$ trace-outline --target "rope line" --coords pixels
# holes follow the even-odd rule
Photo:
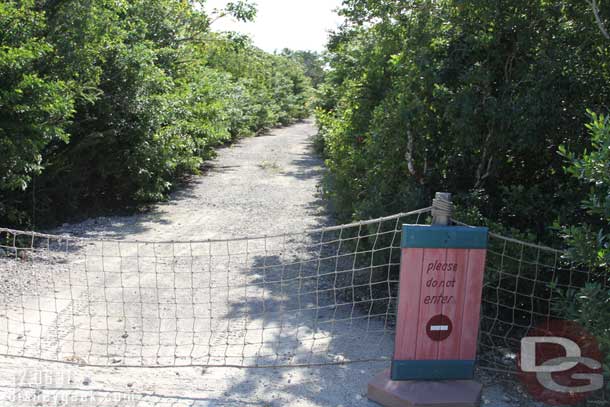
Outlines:
[[[400,259],[401,228],[404,223],[419,224],[430,212],[430,207],[377,219],[292,233],[231,239],[160,241],[97,239],[0,229],[0,289],[0,299],[5,306],[0,321],[0,356],[100,367],[289,367],[316,366],[387,360],[392,351]]]
[[[330,232],[363,226],[366,226],[416,215],[426,214],[432,212],[432,207],[428,207],[421,209],[379,218],[340,225],[311,229],[307,229],[302,231],[290,232],[272,235],[263,235],[233,238],[221,239],[187,240],[130,240],[99,238],[79,237],[67,235],[60,235],[48,234],[31,231],[24,231],[0,227],[0,233],[6,233],[17,236],[29,236],[32,238],[37,238],[63,240],[65,239],[86,242],[118,242],[141,243],[145,244],[164,243],[220,243],[259,240],[292,236],[296,236],[308,233],[308,234]]]
[[[236,367],[240,368],[307,367],[390,360],[393,350],[398,292],[402,225],[426,222],[433,208],[425,208],[381,218],[299,232],[231,239],[160,241],[79,238],[0,228],[0,356],[99,367]],[[558,290],[579,290],[586,282],[601,281],[598,274],[569,262],[563,251],[490,232],[480,326],[478,366],[493,371],[516,371],[514,360],[521,337],[541,320],[560,316],[557,310]],[[449,206],[439,214],[447,217]],[[454,219],[455,224],[469,226]]]

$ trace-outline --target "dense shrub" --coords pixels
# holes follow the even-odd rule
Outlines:
[[[30,185],[33,175],[40,172],[43,160],[42,155],[46,147],[52,143],[64,144],[70,139],[66,129],[74,113],[75,98],[71,90],[72,84],[57,77],[49,68],[52,59],[53,47],[44,37],[45,22],[44,13],[34,9],[34,1],[0,2],[0,201],[0,219],[11,219],[14,223],[26,221],[21,209],[27,206],[23,193]]]
[[[609,99],[607,59],[610,43],[601,35],[587,2],[502,1],[498,2],[358,0],[346,0],[341,11],[348,21],[334,36],[329,45],[329,63],[332,68],[323,87],[318,116],[331,175],[327,189],[342,219],[372,217],[428,204],[434,191],[447,190],[457,194],[457,203],[478,208],[485,217],[519,229],[531,229],[541,238],[548,236],[553,222],[572,223],[582,215],[578,202],[583,187],[563,173],[563,159],[557,153],[558,146],[563,144],[578,151],[587,145],[585,107],[603,108]],[[610,15],[610,6],[605,4],[601,15]]]
[[[31,225],[35,216],[39,225],[51,223],[90,210],[144,203],[162,199],[183,175],[197,172],[203,161],[213,154],[212,148],[240,136],[252,135],[263,129],[308,116],[310,82],[298,61],[287,56],[266,54],[239,36],[211,33],[210,18],[192,3],[171,0],[39,2],[31,1],[3,1],[0,7],[0,154],[0,222],[4,225]],[[241,19],[252,18],[256,11],[243,1],[228,4],[221,15],[230,13]]]
[[[563,146],[559,150],[567,161],[566,172],[584,185],[588,189],[581,206],[587,212],[582,222],[578,225],[562,227],[563,235],[569,247],[567,258],[579,267],[593,271],[595,278],[586,284],[569,290],[557,289],[558,293],[555,303],[556,309],[563,315],[580,323],[598,338],[603,354],[606,355],[605,368],[606,380],[610,379],[610,118],[589,111],[590,122],[587,126],[590,135],[591,149],[581,154],[575,153]],[[610,392],[610,384],[606,387]]]

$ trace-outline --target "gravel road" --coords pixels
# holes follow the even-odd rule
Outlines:
[[[18,348],[22,355],[78,363],[82,366],[0,356],[0,406],[285,406],[374,406],[366,398],[366,386],[371,377],[390,365],[384,361],[309,367],[275,367],[273,362],[262,368],[214,367],[162,367],[176,360],[195,365],[204,362],[248,365],[245,344],[274,343],[267,351],[259,349],[249,363],[265,365],[271,358],[307,363],[317,350],[324,356],[359,354],[370,350],[390,356],[393,338],[385,332],[386,324],[368,319],[354,319],[355,309],[333,310],[328,314],[319,311],[320,299],[303,296],[304,288],[282,283],[291,280],[285,269],[279,274],[254,275],[247,271],[264,263],[265,274],[279,258],[283,263],[290,254],[285,241],[269,249],[269,239],[247,241],[252,246],[231,248],[231,266],[222,255],[209,256],[213,251],[222,252],[224,243],[210,244],[205,241],[265,235],[269,236],[333,225],[318,191],[324,164],[312,151],[311,138],[317,131],[310,120],[254,138],[248,138],[221,150],[202,176],[195,177],[169,200],[142,214],[97,218],[63,226],[50,233],[88,238],[127,241],[203,242],[198,244],[85,244],[57,254],[57,258],[42,271],[33,253],[31,261],[5,260],[0,266],[0,289],[5,309],[0,308],[0,332],[6,331],[6,341],[0,337],[0,353],[15,354]],[[483,404],[501,407],[518,406],[522,397],[512,398],[496,383],[488,382]],[[333,320],[331,335],[319,337],[303,319],[312,320],[315,325]],[[282,310],[279,320],[256,320],[250,316],[269,312],[270,303]],[[350,338],[340,338],[335,322],[349,315]],[[192,270],[214,270],[195,281]],[[280,278],[281,287],[269,291],[269,283],[259,284]],[[302,310],[312,301],[316,301],[315,316]],[[255,258],[239,256],[260,250],[266,255]],[[311,245],[311,235],[293,245]],[[147,253],[154,253],[154,264],[146,264]],[[109,367],[83,366],[92,363],[118,365]],[[124,364],[150,366],[142,368],[120,367]],[[208,297],[209,306],[194,299]],[[248,304],[248,313],[234,304]],[[245,321],[230,315],[249,315]],[[277,334],[267,338],[264,328]],[[190,276],[191,280],[180,281],[181,275]],[[372,335],[379,328],[385,335]],[[252,341],[252,331],[261,336]],[[175,333],[168,339],[162,332]]]
[[[221,150],[204,175],[193,178],[187,186],[174,194],[169,201],[158,205],[146,214],[98,218],[75,224],[66,224],[50,233],[81,237],[148,241],[200,241],[248,236],[273,235],[331,225],[318,191],[324,163],[312,152],[311,139],[316,130],[310,120],[288,127],[274,130],[266,135],[247,139]],[[364,406],[370,404],[365,400],[366,384],[372,375],[386,367],[385,361],[310,368],[257,368],[253,369],[214,367],[205,369],[190,367],[166,368],[95,368],[7,358],[0,363],[0,405],[53,405],[56,400],[64,405],[181,406],[235,405]],[[97,330],[95,323],[89,332],[76,322],[77,335],[70,332],[56,332],[57,320],[44,332],[39,332],[37,309],[45,309],[44,297],[67,298],[59,307],[59,319],[79,314],[79,304],[86,306],[96,302],[94,290],[86,287],[96,285],[94,279],[80,281],[74,268],[62,279],[59,270],[50,269],[56,276],[51,287],[39,279],[33,282],[44,301],[32,307],[32,315],[20,316],[31,323],[8,325],[10,332],[24,332],[10,341],[25,341],[23,353],[63,360],[73,351],[77,362],[83,355],[96,356],[95,348],[79,348],[80,342],[90,347],[88,335],[92,333],[94,342],[103,334],[115,333],[112,328]],[[148,339],[137,335],[147,332],[144,327],[130,333],[130,320],[121,322],[132,337],[122,343],[122,349],[113,346],[120,338],[105,337],[100,339],[111,353],[129,355],[130,345]],[[379,341],[372,337],[367,344],[363,330],[362,340],[341,344],[342,349],[321,340],[325,351],[345,354],[357,349],[379,347]],[[109,256],[111,249],[107,243],[103,277],[107,287],[118,283],[109,280],[112,257],[122,258],[121,271],[129,270],[128,254]],[[93,262],[102,259],[94,254],[99,247],[78,248],[90,254],[83,264],[90,278],[102,273]],[[19,275],[39,275],[22,262],[16,261],[5,273],[18,270]],[[238,343],[222,335],[209,339],[213,344]],[[116,292],[103,292],[106,302],[115,303]],[[231,275],[231,285],[238,285],[239,275]],[[215,325],[213,331],[231,331],[227,325],[221,330]],[[260,293],[250,292],[250,298],[261,297]],[[16,303],[15,311],[22,310],[22,303]],[[116,313],[131,314],[129,308]],[[224,278],[226,271],[214,271]],[[105,315],[113,315],[112,310],[106,310]],[[392,345],[388,342],[386,348],[389,353]],[[21,389],[15,394],[15,385]]]

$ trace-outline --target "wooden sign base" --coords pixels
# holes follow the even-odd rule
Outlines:
[[[385,407],[479,407],[482,389],[481,384],[473,380],[433,381],[392,381],[390,375],[391,370],[387,369],[375,377],[368,385],[367,398]]]

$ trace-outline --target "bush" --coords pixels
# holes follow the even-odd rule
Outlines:
[[[255,48],[248,40],[234,35],[213,33],[209,30],[210,18],[192,3],[167,0],[40,2],[31,1],[4,1],[0,7],[0,44],[4,51],[0,56],[0,155],[0,223],[7,226],[44,226],[90,211],[144,204],[162,199],[186,175],[198,172],[203,162],[213,155],[213,148],[241,136],[253,135],[265,128],[307,117],[311,85],[301,65],[289,56],[272,55]],[[256,12],[243,1],[229,4],[223,14],[232,13],[242,19],[252,18]]]
[[[556,309],[568,318],[578,322],[598,338],[602,351],[606,356],[605,367],[606,379],[610,379],[610,119],[606,116],[597,114],[592,111],[587,111],[591,121],[586,125],[590,135],[591,149],[579,154],[570,150],[565,146],[560,146],[560,153],[567,161],[566,172],[582,183],[588,192],[581,204],[587,215],[581,224],[563,227],[563,235],[569,247],[568,258],[579,267],[592,271],[596,278],[583,286],[568,290],[556,290],[558,295],[555,304]]]
[[[587,145],[585,106],[602,106],[610,97],[606,79],[610,73],[606,60],[610,46],[591,19],[591,11],[586,2],[570,4],[537,1],[461,2],[347,0],[341,10],[348,22],[334,36],[329,45],[331,71],[327,73],[318,118],[330,169],[328,193],[334,201],[342,219],[372,217],[428,204],[436,191],[448,190],[455,193],[457,202],[467,206],[476,206],[485,217],[520,230],[531,229],[541,240],[550,237],[553,222],[574,223],[579,217],[578,199],[583,187],[562,172],[562,158],[555,153],[561,144],[577,149]],[[610,11],[608,4],[602,13]]]
[[[18,2],[1,2],[0,7],[0,42],[2,49],[0,57],[0,158],[0,219],[12,225],[27,222],[26,208],[30,206],[24,202],[23,194],[30,184],[33,177],[41,171],[43,159],[42,155],[46,147],[53,142],[64,144],[69,141],[69,135],[66,130],[74,113],[74,98],[70,91],[71,84],[58,78],[47,69],[52,57],[53,47],[44,37],[45,22],[43,12],[34,9],[34,0]]]

